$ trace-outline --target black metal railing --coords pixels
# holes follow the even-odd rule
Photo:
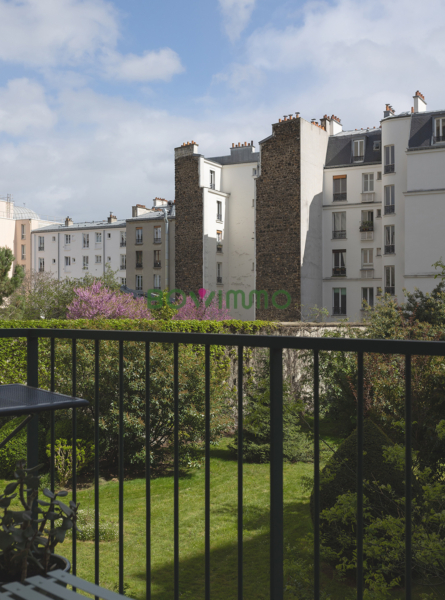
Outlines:
[[[384,248],[384,253],[387,254],[394,254],[395,252],[395,245],[393,244],[389,245],[385,245]]]
[[[27,338],[27,385],[39,387],[39,342],[50,339],[49,373],[51,391],[55,391],[56,340],[70,340],[72,345],[71,362],[71,387],[73,396],[77,396],[78,342],[86,340],[94,343],[94,397],[91,401],[96,417],[100,415],[100,364],[101,342],[117,341],[119,355],[117,408],[119,425],[118,482],[118,591],[122,594],[125,589],[124,538],[124,342],[138,342],[145,345],[145,396],[144,433],[148,449],[152,434],[150,427],[150,381],[155,368],[150,364],[151,344],[170,344],[173,348],[173,402],[174,406],[173,531],[174,582],[172,599],[180,600],[179,504],[180,500],[179,473],[179,345],[203,346],[204,351],[205,407],[204,538],[203,598],[211,600],[210,560],[211,474],[210,468],[211,370],[211,346],[236,347],[238,372],[237,412],[238,426],[237,516],[238,520],[237,542],[238,554],[237,571],[232,574],[238,581],[238,600],[243,600],[243,594],[243,429],[244,399],[243,393],[244,353],[245,348],[269,348],[270,398],[270,592],[268,596],[271,600],[284,600],[284,564],[283,423],[283,350],[309,350],[313,356],[314,475],[313,507],[314,511],[314,564],[313,599],[319,600],[321,589],[320,525],[320,351],[351,352],[357,354],[357,376],[356,421],[357,425],[356,594],[357,600],[362,600],[364,593],[364,554],[363,550],[364,528],[363,482],[364,474],[364,353],[405,355],[405,557],[405,599],[410,600],[412,596],[412,437],[411,356],[445,356],[444,342],[424,341],[297,337],[231,334],[173,333],[169,332],[30,329],[0,329],[0,340]],[[94,504],[95,510],[94,577],[96,585],[100,583],[101,563],[101,546],[99,542],[100,446],[99,418],[94,419]],[[151,458],[148,450],[145,462],[145,506],[147,517],[145,521],[145,559],[146,599],[152,600],[151,511]],[[36,466],[38,461],[38,420],[34,417],[28,425],[28,467]],[[73,409],[72,417],[73,461],[72,489],[74,503],[77,496],[76,446],[77,434],[77,409]],[[55,418],[52,412],[50,428],[50,444],[51,450],[50,485],[54,491],[55,477],[54,453],[55,443]],[[73,531],[72,570],[76,576],[78,567],[76,531]],[[333,315],[345,315],[345,306],[333,306]]]
[[[135,267],[138,268],[142,268],[143,264],[142,261],[136,261],[136,263]]]
[[[346,276],[346,267],[333,267],[332,272],[332,276],[335,277],[342,276]]]
[[[120,245],[120,247],[126,247],[126,240],[121,240]]]
[[[334,239],[346,239],[346,230],[334,230],[332,233],[333,240]]]
[[[367,220],[369,221],[361,221],[360,224],[359,228],[360,232],[374,231],[374,225],[373,221],[371,221]]]
[[[161,261],[154,261],[154,268],[161,268]]]
[[[346,307],[336,306],[334,306],[332,310],[332,315],[336,316],[341,315],[346,315]]]
[[[435,136],[433,137],[433,141],[434,143],[438,143],[445,142],[445,135],[441,135],[443,136]]]
[[[160,237],[155,237],[154,240],[154,244],[161,244],[162,240]]]
[[[384,214],[394,214],[395,212],[395,205],[393,204],[391,205],[385,205],[384,208]]]
[[[222,277],[217,277],[217,284],[222,284]]]
[[[385,174],[392,173],[395,171],[395,165],[393,164],[389,164],[384,166],[384,172]]]
[[[393,286],[387,286],[383,289],[385,289],[385,294],[388,294],[392,296],[395,295],[395,287]]]
[[[143,239],[141,238],[136,238],[135,242],[138,246],[139,245],[143,243]]]
[[[334,193],[333,196],[333,201],[346,201],[347,199],[347,194],[346,192],[343,192],[339,193]]]
[[[217,221],[221,221],[221,223],[223,219],[222,218],[222,213],[217,213],[217,218],[216,216]]]
[[[44,246],[39,246],[38,249],[38,251],[44,251]]]
[[[120,266],[120,270],[126,270],[126,263],[122,263]]]
[[[215,190],[215,183],[210,183],[210,189]]]
[[[216,249],[217,253],[221,253],[223,252],[223,248],[222,244],[217,244],[217,245]]]
[[[353,162],[363,162],[364,158],[364,155],[357,155],[353,156]]]

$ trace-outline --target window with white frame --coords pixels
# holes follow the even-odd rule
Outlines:
[[[339,175],[333,177],[333,201],[347,201],[347,179],[346,175]]]
[[[346,239],[346,212],[333,212],[333,233],[332,235],[333,239]]]
[[[102,256],[100,255],[95,255],[95,263],[98,264],[102,263]]]
[[[25,226],[24,224],[21,224],[21,238],[22,240],[26,239]]]
[[[89,257],[87,256],[83,256],[83,270],[88,270],[89,268]]]
[[[395,152],[394,145],[389,145],[384,147],[384,172],[385,174],[394,172],[394,162]]]
[[[385,292],[386,294],[395,295],[395,266],[385,266],[384,270]]]
[[[435,119],[434,132],[435,130],[434,141],[436,143],[441,142],[445,142],[445,117],[439,117]]]
[[[362,268],[373,268],[373,251],[372,247],[367,249],[362,249],[361,253],[362,255]]]
[[[56,240],[56,236],[52,236],[52,241],[55,242]]]
[[[374,174],[372,173],[364,173],[363,176],[363,191],[364,193],[368,192],[374,192]]]
[[[135,282],[136,288],[134,288],[138,291],[142,291],[143,289],[143,279],[142,275],[136,275],[135,278]]]
[[[375,306],[374,305],[374,288],[370,287],[371,288],[362,288],[362,308],[366,307],[367,304],[371,307]]]
[[[126,232],[121,232],[120,246],[122,247],[126,246]]]
[[[38,250],[40,251],[44,251],[44,236],[38,236]]]
[[[154,276],[154,288],[157,289],[161,289],[161,276],[156,274]]]
[[[215,181],[216,183],[215,175],[215,171],[211,170],[210,170],[210,189],[215,190]]]
[[[121,285],[126,285],[126,276],[125,278],[121,278]]]
[[[101,243],[102,241],[102,233],[100,232],[96,232],[95,236],[96,240],[96,243]]]
[[[154,229],[154,243],[161,243],[161,226],[155,226]]]
[[[111,262],[111,258],[109,255],[107,258],[107,262],[110,263]]]
[[[143,231],[142,227],[137,227],[136,230],[136,244],[142,244],[143,242]]]
[[[71,235],[69,234],[65,234],[65,245],[70,245],[71,241]]]
[[[222,284],[222,263],[218,262],[217,265],[217,282],[218,284]]]
[[[25,245],[21,245],[21,259],[24,260],[26,259],[26,247]]]
[[[44,258],[39,258],[39,272],[44,272]]]
[[[218,201],[216,202],[217,208],[217,214],[216,218],[218,221],[222,221],[223,220],[222,211],[222,201]]]
[[[126,254],[121,254],[120,257],[120,270],[125,270],[126,268]]]
[[[333,277],[342,276],[346,276],[346,250],[332,250],[333,262],[333,268],[332,275]]]
[[[346,288],[333,288],[333,315],[346,315],[346,308],[347,310],[346,301]]]
[[[216,233],[216,239],[217,237],[216,241],[219,243],[223,242],[222,241],[222,232],[221,230],[217,230]]]
[[[385,254],[395,254],[395,229],[394,225],[389,225],[384,227],[384,232],[385,250]]]
[[[111,233],[107,233],[107,239],[111,239]]]
[[[84,233],[83,236],[83,248],[89,248],[89,234]]]
[[[71,257],[67,256],[66,255],[64,259],[65,265],[65,267],[70,267],[71,265]]]
[[[364,140],[362,139],[360,140],[354,140],[353,143],[353,162],[362,162],[364,159]]]
[[[391,214],[395,213],[395,185],[389,185],[384,187],[384,214]]]

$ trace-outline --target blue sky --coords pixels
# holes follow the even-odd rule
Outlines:
[[[133,203],[150,204],[155,196],[174,198],[174,147],[193,139],[199,143],[201,152],[208,156],[226,154],[232,142],[257,141],[270,134],[270,125],[284,115],[299,111],[304,119],[319,118],[325,113],[339,115],[345,129],[378,126],[386,101],[398,111],[409,110],[416,89],[425,95],[430,110],[445,108],[443,67],[445,55],[443,28],[445,5],[437,0],[430,0],[421,7],[412,0],[362,1],[200,0],[151,2],[144,0],[0,0],[0,196],[12,194],[16,204],[29,206],[42,215],[88,220],[105,218],[111,210],[120,218],[129,217]]]

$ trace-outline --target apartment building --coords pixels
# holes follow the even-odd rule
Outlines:
[[[126,220],[127,240],[127,252],[125,257],[127,277],[127,287],[138,292],[145,293],[150,289],[168,289],[173,290],[175,286],[175,206],[174,202],[159,198],[154,198],[153,207],[149,209],[142,205],[136,205],[132,210],[133,217]]]
[[[81,278],[88,272],[97,277],[104,275],[107,264],[114,271],[118,271],[116,276],[122,285],[126,285],[126,269],[125,265],[126,247],[126,225],[125,220],[118,220],[111,212],[109,217],[103,221],[74,223],[68,216],[63,224],[52,225],[35,229],[31,231],[32,243],[32,269],[38,272],[44,272],[51,273],[60,280],[67,277],[75,279]]]
[[[363,300],[373,306],[379,296],[385,293],[392,295],[401,303],[404,298],[403,290],[413,291],[416,287],[425,292],[431,291],[437,283],[432,264],[445,255],[445,244],[442,231],[445,220],[445,110],[428,112],[424,96],[419,92],[415,93],[411,110],[396,114],[392,106],[387,104],[379,128],[342,133],[330,137],[324,173],[323,222],[323,304],[329,311],[331,321],[346,317],[355,322],[363,317]]]

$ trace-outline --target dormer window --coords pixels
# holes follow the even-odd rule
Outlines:
[[[360,140],[354,140],[353,143],[353,162],[363,162],[364,158],[364,140],[362,139]]]
[[[435,119],[434,128],[434,143],[438,143],[445,142],[445,116],[443,117],[439,117]]]

